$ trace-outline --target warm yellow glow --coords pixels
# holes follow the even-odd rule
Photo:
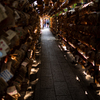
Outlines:
[[[31,71],[34,72],[35,70],[35,68],[32,68]]]
[[[33,63],[36,63],[37,61],[33,59]]]
[[[38,72],[39,68],[32,68],[31,71],[36,72]]]
[[[40,80],[39,79],[38,77],[37,79],[31,82],[30,84],[33,85],[38,84],[36,83]]]
[[[85,91],[85,94],[88,95],[88,93],[89,92]]]
[[[86,60],[87,59],[90,58],[83,53],[85,52],[80,51],[79,50],[80,54],[82,54]]]
[[[83,73],[85,76],[86,80],[90,80],[94,78],[90,76],[92,75],[88,75],[84,70]]]
[[[97,84],[97,87],[100,87],[100,84]]]
[[[41,63],[39,62],[37,63],[32,64],[33,67],[36,67]]]
[[[84,70],[83,73],[84,75],[88,75],[87,74]]]
[[[28,30],[28,33],[30,33],[30,30]]]
[[[40,52],[37,48],[35,53],[40,53]]]
[[[25,100],[29,97],[33,95],[34,91],[30,91],[27,93],[26,94],[24,97],[24,100]]]
[[[99,93],[96,95],[99,95],[100,97],[100,90]]]
[[[30,74],[34,74],[38,72],[39,70],[39,68],[32,68]]]
[[[86,77],[84,77],[88,80],[90,80],[92,77],[90,75],[86,75]]]
[[[100,64],[99,66],[99,72],[100,70]]]
[[[33,52],[33,50],[31,50],[31,53],[30,58],[32,58]]]
[[[100,96],[100,90],[98,90],[96,91],[98,96]]]
[[[26,89],[29,90],[27,89],[32,89],[32,86],[30,86]]]
[[[18,54],[11,54],[10,57],[11,55],[11,59],[17,61],[16,56]]]
[[[95,65],[94,61],[92,62],[93,66]]]
[[[73,44],[69,42],[70,45],[74,48],[76,48]]]
[[[66,46],[62,46],[62,48],[65,50],[63,51],[67,51],[67,50]]]
[[[12,60],[16,60],[16,57],[14,56],[11,57]]]
[[[88,3],[83,6],[82,8],[84,8],[90,5],[93,5],[94,3],[92,1]]]
[[[77,76],[76,75],[76,80],[79,81],[80,81],[79,77]]]
[[[35,33],[37,33],[37,27],[34,32]]]

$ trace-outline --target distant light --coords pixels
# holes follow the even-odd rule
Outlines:
[[[88,75],[87,74],[84,70],[83,73],[84,75]]]
[[[96,91],[98,96],[100,96],[100,90],[98,90]]]
[[[36,6],[37,5],[37,1],[34,1],[34,6]]]
[[[39,68],[32,68],[30,74],[30,75],[35,74],[39,71]]]
[[[39,68],[32,68],[31,71],[34,72],[38,72],[39,70]]]
[[[90,80],[92,78],[91,75],[86,75],[85,79],[86,77],[86,80]]]
[[[34,91],[28,91],[30,92],[25,94],[27,95],[24,96],[24,100],[33,95]]]
[[[88,93],[89,92],[85,91],[85,94],[88,95]]]
[[[33,60],[34,63],[36,63],[36,60]]]
[[[37,79],[31,82],[30,84],[33,85],[38,84],[36,83],[40,80],[39,79],[38,77]]]
[[[65,52],[66,50],[67,52],[67,50],[66,46],[62,46]]]
[[[37,33],[37,29],[36,30],[35,28],[34,33]]]
[[[83,6],[82,8],[84,8],[90,5],[93,5],[94,3],[92,1],[88,3]]]
[[[76,75],[76,80],[79,81],[80,81],[79,77],[77,76]]]
[[[37,7],[36,10],[38,9]]]
[[[62,13],[63,16],[65,13]]]
[[[100,65],[99,67],[99,72],[100,70]]]
[[[97,84],[97,87],[100,87],[100,84]]]
[[[95,62],[94,61],[92,62],[93,66],[95,66]]]

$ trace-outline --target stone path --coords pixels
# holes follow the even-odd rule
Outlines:
[[[80,84],[76,79],[76,75],[73,72],[68,62],[64,57],[63,53],[61,51],[58,46],[55,38],[52,34],[48,28],[46,28],[42,30],[41,41],[42,47],[41,64],[42,65],[39,65],[40,70],[39,70],[38,74],[39,82],[37,84],[35,91],[35,100],[95,100],[90,98],[85,94],[85,92]]]

